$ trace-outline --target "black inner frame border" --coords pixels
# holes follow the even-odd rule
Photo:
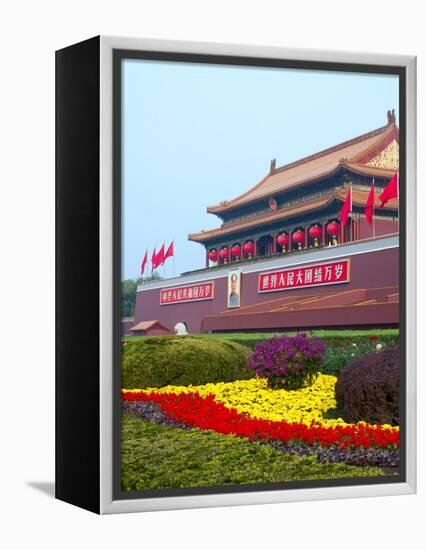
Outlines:
[[[406,68],[402,66],[394,66],[353,63],[329,62],[222,55],[114,49],[113,54],[113,241],[113,338],[112,346],[113,360],[113,407],[112,414],[113,436],[113,478],[112,483],[114,500],[145,499],[143,498],[239,493],[296,489],[303,489],[397,483],[406,482],[407,447],[406,434],[406,224],[406,122],[407,111],[406,84]],[[120,375],[121,329],[121,220],[122,128],[122,61],[128,59],[151,61],[178,62],[187,63],[291,69],[374,74],[395,75],[399,77],[399,121],[400,141],[399,232],[399,275],[400,309],[399,313],[400,355],[400,466],[398,475],[366,478],[348,478],[324,480],[309,480],[254,484],[239,484],[188,488],[154,489],[139,491],[122,491],[121,486],[121,379]]]

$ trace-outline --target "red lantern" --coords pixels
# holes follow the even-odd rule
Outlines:
[[[293,234],[293,241],[298,244],[298,249],[301,249],[302,247],[302,242],[303,242],[305,238],[305,234],[303,230],[301,229],[297,229]]]
[[[314,239],[314,246],[317,247],[318,245],[319,238],[321,237],[321,228],[319,225],[315,225],[309,228],[309,234],[312,239]]]
[[[212,249],[208,254],[208,258],[213,262],[217,262],[218,256],[217,250],[216,249]]]
[[[338,243],[337,236],[339,234],[340,230],[340,224],[335,221],[331,221],[327,226],[327,232],[331,237],[332,235],[332,244],[335,245]]]
[[[287,247],[288,247],[289,241],[289,237],[287,233],[282,233],[277,236],[277,242],[282,248],[283,252],[285,252]]]
[[[225,247],[221,249],[219,253],[220,258],[225,262],[223,263],[227,263],[227,262],[229,255],[229,251],[228,247]]]
[[[241,248],[240,244],[234,244],[231,249],[231,254],[234,258],[235,256],[238,260],[238,258],[241,254]]]
[[[338,234],[340,230],[340,226],[338,222],[332,221],[327,226],[327,232],[330,236]]]
[[[244,253],[248,255],[249,258],[251,258],[251,256],[254,252],[254,243],[251,241],[246,241],[248,242],[244,243],[243,248]]]

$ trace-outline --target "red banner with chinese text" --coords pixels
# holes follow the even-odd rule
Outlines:
[[[258,287],[258,293],[266,292],[288,290],[296,288],[302,288],[344,283],[350,282],[350,259],[339,260],[339,261],[294,268],[278,271],[259,274]]]
[[[160,305],[165,305],[196,301],[214,299],[214,282],[207,282],[205,283],[195,284],[176,288],[162,289],[160,292]]]

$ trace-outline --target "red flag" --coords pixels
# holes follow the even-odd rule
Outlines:
[[[379,199],[382,201],[381,206],[383,208],[387,201],[393,198],[399,199],[399,172],[396,173],[385,188],[383,192],[380,194]]]
[[[157,262],[157,257],[155,248],[154,248],[151,259],[152,267],[152,273],[155,270],[158,265]]]
[[[146,250],[144,257],[141,264],[141,275],[143,275],[145,270],[146,265],[148,261],[148,250]]]
[[[352,187],[350,186],[345,200],[342,208],[340,212],[340,217],[342,225],[345,226],[347,223],[349,214],[352,210]]]
[[[164,252],[165,247],[165,243],[164,242],[161,248],[157,254],[156,259],[156,266],[158,267],[164,264],[165,259],[164,255],[165,251]]]
[[[164,261],[168,258],[174,256],[174,242],[172,241],[169,246],[166,252],[164,257]]]
[[[372,224],[373,216],[374,203],[375,199],[374,192],[374,177],[371,188],[366,202],[365,204],[364,211],[364,212],[370,226]]]

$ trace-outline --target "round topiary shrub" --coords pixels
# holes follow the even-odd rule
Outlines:
[[[122,387],[130,389],[136,388],[159,387],[170,385],[200,385],[208,383],[226,382],[252,378],[253,374],[247,366],[250,350],[244,346],[233,342],[218,338],[207,338],[192,336],[160,336],[147,338],[134,342],[127,342],[122,346],[121,367],[121,375]]]
[[[391,347],[384,350],[354,361],[342,370],[335,387],[337,405],[345,421],[353,423],[363,421],[373,424],[384,424],[399,425],[399,370],[400,352],[398,347]]]
[[[269,386],[273,388],[282,388],[288,390],[296,390],[313,383],[321,367],[325,352],[325,346],[323,342],[315,337],[307,337],[306,333],[300,333],[295,336],[288,336],[274,337],[266,341],[258,343],[250,359],[249,366],[260,377],[267,378]]]

